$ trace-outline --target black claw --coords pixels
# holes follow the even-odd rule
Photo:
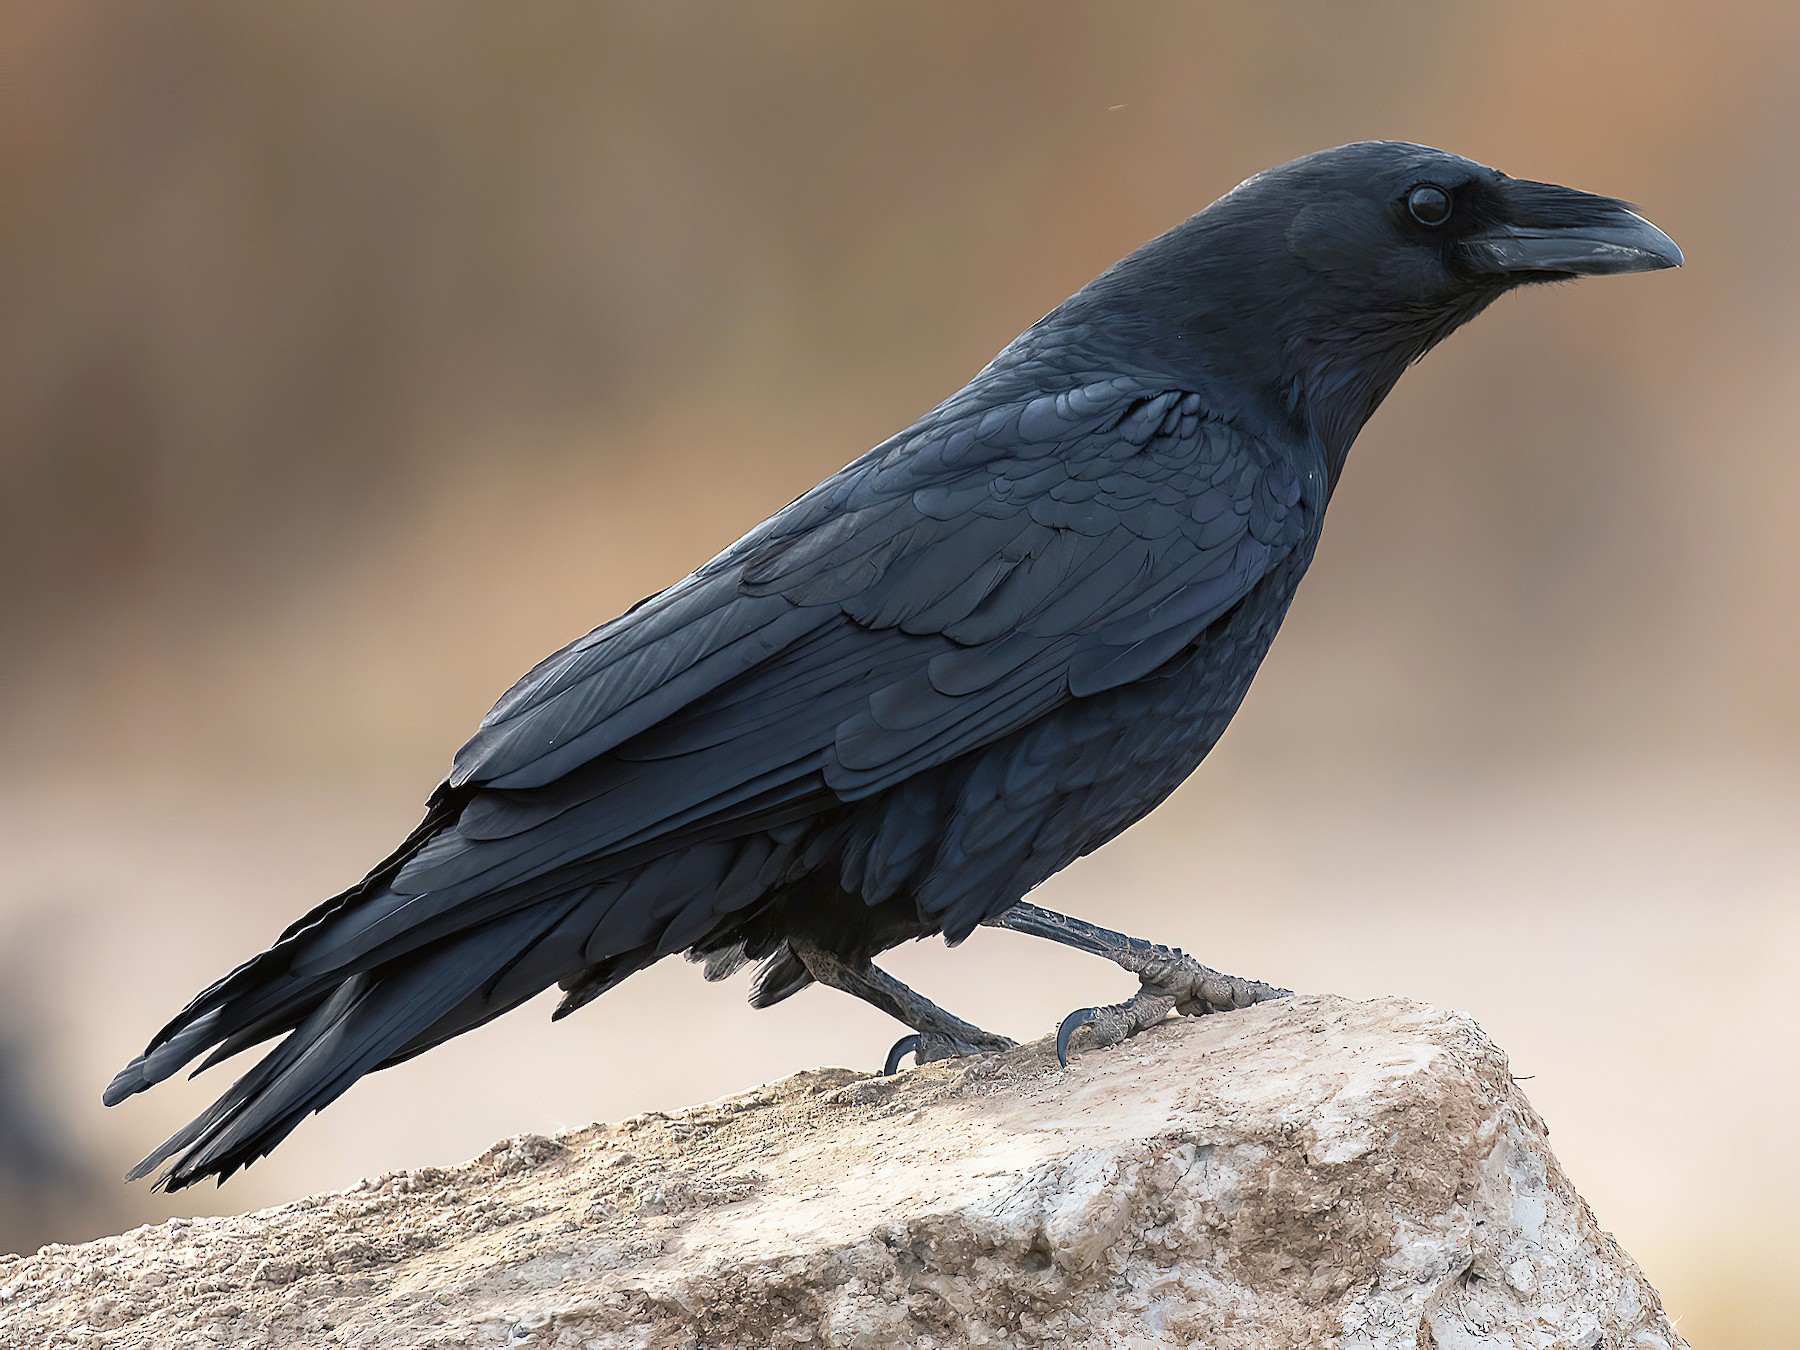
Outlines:
[[[920,1052],[922,1043],[920,1035],[914,1034],[902,1038],[890,1049],[882,1071],[884,1076],[891,1076],[897,1072],[901,1063],[908,1054],[916,1055]]]
[[[1056,1052],[1060,1065],[1066,1069],[1068,1062],[1068,1051],[1071,1038],[1076,1030],[1097,1020],[1097,1010],[1092,1007],[1076,1009],[1066,1017],[1059,1026],[1056,1043]]]

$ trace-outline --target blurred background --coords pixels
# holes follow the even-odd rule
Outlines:
[[[1791,1347],[1799,1201],[1800,661],[1796,364],[1800,359],[1800,9],[1787,3],[1441,6],[941,4],[113,5],[29,1],[0,10],[0,1251],[85,1238],[172,1214],[244,1211],[389,1168],[457,1161],[502,1135],[684,1105],[822,1062],[875,1067],[899,1029],[859,1003],[816,990],[763,1014],[668,962],[552,1031],[543,1002],[358,1088],[228,1188],[161,1197],[118,1182],[123,1168],[223,1089],[222,1074],[103,1112],[99,1088],[182,1001],[387,851],[491,700],[538,657],[662,585],[956,388],[1012,335],[1101,268],[1261,167],[1365,136],[1432,142],[1516,173],[1633,198],[1688,251],[1685,270],[1511,296],[1406,378],[1356,448],[1316,565],[1245,711],[1208,765],[1154,818],[1044,888],[1043,901],[1299,988],[1410,996],[1471,1011],[1508,1050],[1573,1177],[1701,1346]],[[1120,973],[1049,945],[985,931],[956,953],[933,943],[893,955],[892,967],[968,1018],[1024,1038],[1047,1032],[1072,1003],[1124,997]]]

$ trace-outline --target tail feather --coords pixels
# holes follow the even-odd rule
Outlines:
[[[203,991],[110,1084],[103,1097],[110,1106],[167,1078],[198,1058],[202,1070],[266,1042],[266,1052],[209,1109],[151,1153],[130,1174],[136,1180],[166,1165],[155,1184],[175,1190],[210,1176],[223,1179],[269,1152],[301,1122],[337,1098],[360,1076],[406,1059],[512,1009],[555,983],[567,990],[559,1018],[668,953],[697,944],[709,950],[740,943],[746,960],[772,954],[780,942],[758,905],[785,882],[801,835],[697,840],[682,849],[630,852],[547,871],[513,886],[458,900],[430,893],[399,895],[392,889],[397,873],[460,809],[450,797],[434,797],[426,821],[380,868],[285,931],[275,945]],[[810,977],[792,960],[773,962],[759,989],[764,1002],[790,994]]]
[[[569,905],[563,918],[525,947],[477,990],[375,1067],[385,1068],[398,1064],[465,1032],[470,1031],[535,997],[582,964],[582,950],[597,921],[597,913],[611,902],[611,896],[587,892]]]
[[[135,1181],[175,1157],[155,1182],[160,1189],[175,1190],[211,1176],[222,1180],[268,1153],[304,1119],[328,1105],[365,1073],[411,1055],[413,1042],[440,1040],[470,1026],[467,1007],[567,918],[573,903],[549,913],[524,913],[479,929],[386,968],[351,975],[306,1015],[285,1039],[227,1090],[214,1105],[147,1156],[128,1175]],[[505,992],[506,1003],[477,1019],[483,1021],[530,996],[516,980]],[[434,1036],[440,1021],[457,1024]],[[546,977],[531,994],[551,983]]]
[[[244,1050],[292,1029],[342,981],[363,971],[397,963],[417,949],[433,948],[455,932],[415,935],[410,943],[396,945],[385,961],[374,961],[365,953],[336,967],[315,968],[302,978],[295,966],[285,978],[274,977],[269,988],[238,1002],[230,1010],[239,1028],[226,1037],[194,1071],[196,1075]],[[591,888],[568,897],[562,922],[494,974],[490,986],[467,999],[482,1015],[465,1018],[454,1013],[443,1021],[456,1024],[456,1030],[445,1030],[429,1043],[436,1044],[524,1002],[580,963],[580,949],[613,897]],[[463,928],[488,930],[505,912],[504,906],[498,915],[473,917]],[[417,1050],[410,1050],[387,1063],[410,1057]],[[549,922],[541,907],[536,911],[540,922]],[[547,964],[555,968],[549,974],[539,969]],[[522,980],[530,988],[515,993]]]
[[[461,810],[470,794],[441,787],[428,800],[426,816],[401,845],[355,885],[324,902],[284,930],[272,948],[244,962],[195,996],[110,1083],[102,1099],[110,1107],[167,1079],[200,1054],[219,1046],[202,1068],[299,1025],[341,984],[346,972],[300,979],[291,971],[295,952],[309,936],[384,890],[395,874]]]
[[[218,1027],[223,1017],[223,1008],[212,1008],[177,1030],[168,1029],[143,1053],[132,1059],[111,1081],[103,1094],[103,1103],[110,1107],[164,1080],[219,1039]]]
[[[158,1188],[174,1190],[200,1179],[199,1154],[250,1104],[277,1082],[300,1058],[307,1048],[315,1045],[347,1016],[369,983],[364,976],[345,983],[279,1046],[230,1087],[212,1106],[162,1143],[128,1172],[127,1181],[140,1180],[172,1156],[184,1150],[193,1150],[177,1166],[169,1168],[156,1182]],[[221,1170],[220,1180],[229,1174]]]

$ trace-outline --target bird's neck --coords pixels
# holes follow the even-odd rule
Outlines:
[[[1293,331],[1284,340],[1285,402],[1323,450],[1330,487],[1335,487],[1356,437],[1404,373],[1439,342],[1486,307],[1492,296],[1470,296],[1466,303],[1448,310],[1436,308],[1417,312],[1371,316],[1363,321]]]
[[[1407,368],[1455,329],[1478,314],[1499,292],[1473,293],[1410,309],[1380,302],[1366,286],[1348,286],[1305,267],[1289,250],[1284,236],[1226,207],[1229,198],[1139,249],[1071,298],[1044,322],[1078,329],[1104,351],[1127,356],[1145,375],[1160,375],[1222,404],[1217,410],[1281,440],[1317,446],[1334,487],[1353,441]]]
[[[1331,342],[1303,342],[1293,356],[1285,391],[1287,405],[1323,452],[1329,489],[1334,491],[1355,439],[1414,358],[1395,360],[1390,353],[1360,353]]]

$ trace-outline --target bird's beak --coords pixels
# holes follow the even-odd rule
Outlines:
[[[1463,264],[1472,272],[1519,282],[1560,278],[1650,271],[1682,266],[1682,251],[1668,235],[1618,201],[1554,185],[1512,180],[1506,187],[1507,219],[1486,226],[1463,239],[1461,246]]]

